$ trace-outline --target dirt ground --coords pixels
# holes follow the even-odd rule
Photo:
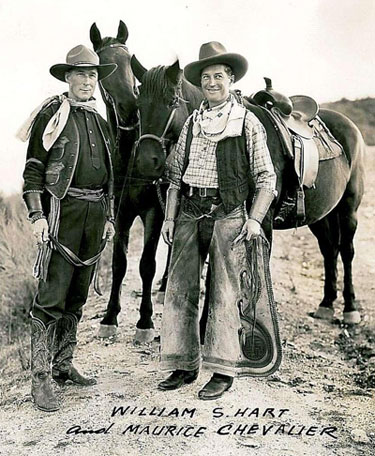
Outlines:
[[[278,304],[283,350],[283,362],[278,372],[266,379],[241,379],[235,381],[233,388],[219,400],[205,402],[197,399],[197,392],[209,378],[209,374],[203,370],[197,382],[174,392],[157,391],[156,385],[165,375],[158,370],[158,340],[146,345],[134,345],[133,338],[138,313],[140,282],[138,274],[138,261],[141,244],[139,223],[133,230],[128,273],[123,286],[122,310],[118,335],[110,340],[102,340],[97,337],[99,322],[107,303],[109,284],[104,297],[90,297],[80,328],[76,364],[83,372],[94,374],[98,379],[98,384],[87,389],[69,385],[57,390],[62,406],[60,411],[49,414],[35,410],[31,401],[29,375],[17,361],[0,384],[0,454],[8,456],[33,455],[103,456],[130,455],[215,455],[299,456],[303,455],[330,456],[375,455],[375,309],[373,305],[375,264],[373,248],[374,244],[375,190],[371,185],[375,178],[375,148],[369,148],[367,160],[367,189],[359,216],[359,227],[355,242],[354,282],[363,320],[355,329],[342,326],[342,296],[337,301],[334,322],[317,321],[310,315],[316,308],[322,296],[323,278],[322,262],[315,239],[307,228],[275,233],[272,264],[275,297]],[[158,254],[158,280],[164,267],[165,247],[161,244]],[[155,325],[160,328],[162,305],[155,302]],[[114,409],[123,406],[122,414]],[[340,290],[342,272],[340,268]]]

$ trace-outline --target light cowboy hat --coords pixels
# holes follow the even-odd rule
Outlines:
[[[222,64],[230,66],[235,77],[235,81],[239,80],[246,74],[248,67],[248,63],[246,59],[239,54],[233,53],[228,53],[225,47],[220,42],[212,41],[202,45],[199,54],[199,60],[188,64],[184,69],[185,78],[191,83],[196,86],[201,86],[201,73],[204,68],[211,65]]]
[[[50,74],[61,81],[65,82],[65,75],[67,71],[79,68],[96,68],[98,72],[98,80],[103,79],[111,74],[116,70],[117,66],[116,64],[100,64],[99,57],[95,52],[83,45],[78,45],[69,51],[66,57],[66,63],[55,64],[50,69]]]

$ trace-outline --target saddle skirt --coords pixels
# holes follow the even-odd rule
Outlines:
[[[293,104],[293,110],[289,116],[284,115],[277,107],[270,108],[270,111],[278,127],[283,145],[289,152],[294,161],[295,170],[299,180],[300,185],[309,188],[313,187],[318,173],[319,165],[319,161],[336,158],[343,153],[343,149],[341,145],[333,136],[327,127],[318,115],[319,107],[315,100],[307,96],[300,95],[291,97]]]

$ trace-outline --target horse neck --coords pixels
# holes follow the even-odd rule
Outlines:
[[[184,79],[182,81],[180,93],[178,95],[180,98],[179,103],[179,107],[176,112],[175,117],[172,128],[175,134],[176,141],[188,116],[192,114],[194,110],[199,108],[200,104],[203,99],[203,95],[201,90],[194,86]]]
[[[182,94],[182,98],[187,101],[187,110],[189,115],[196,109],[198,109],[204,97],[201,89],[195,86],[190,83],[185,79],[183,79],[181,89]]]

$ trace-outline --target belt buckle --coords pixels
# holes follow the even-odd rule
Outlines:
[[[207,197],[207,188],[199,188],[199,196],[202,197]]]

